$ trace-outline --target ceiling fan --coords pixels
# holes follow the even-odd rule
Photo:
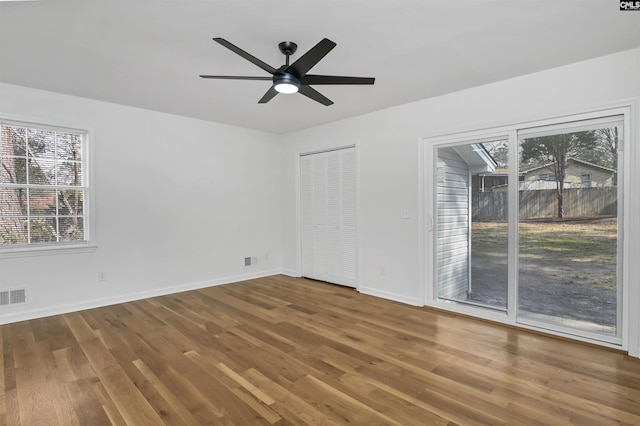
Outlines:
[[[222,38],[213,38],[213,40],[249,61],[271,74],[273,77],[200,75],[201,78],[216,79],[247,80],[271,80],[273,85],[257,103],[266,103],[279,93],[290,94],[298,92],[326,106],[333,105],[332,101],[314,89],[310,85],[373,85],[376,78],[306,74],[314,66],[336,46],[334,42],[326,38],[322,40],[293,63],[289,64],[290,55],[295,53],[297,46],[294,42],[288,41],[280,42],[279,47],[280,51],[286,56],[286,63],[277,69],[264,62]]]

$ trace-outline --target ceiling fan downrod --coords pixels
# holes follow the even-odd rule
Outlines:
[[[284,41],[280,43],[279,44],[279,48],[282,54],[283,53],[286,57],[286,66],[289,66],[289,59],[290,55],[294,54],[297,49],[297,44],[293,42],[289,41]]]

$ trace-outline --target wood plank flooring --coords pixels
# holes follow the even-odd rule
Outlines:
[[[610,425],[640,425],[640,362],[616,352],[566,341],[428,309],[413,307],[357,293],[352,289],[301,279],[275,276],[63,315],[0,326],[0,349],[4,365],[0,372],[0,424],[15,425],[292,425],[343,424],[368,425]]]

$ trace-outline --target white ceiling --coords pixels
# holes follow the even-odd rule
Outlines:
[[[397,105],[640,46],[640,12],[619,12],[617,0],[338,0],[271,2],[260,0],[117,0],[51,0],[47,1],[0,1],[0,81],[272,132],[283,133],[326,123]],[[267,104],[256,104],[271,84],[264,81],[203,80],[198,74],[269,76],[266,72],[212,41],[212,37],[222,37],[277,68],[285,62],[276,45],[283,40],[295,41],[299,47],[293,61],[326,36],[338,44],[311,72],[317,74],[368,76],[377,78],[374,86],[319,86],[315,88],[336,103],[328,108],[301,95],[279,95]]]

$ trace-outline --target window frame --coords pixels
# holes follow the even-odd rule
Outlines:
[[[76,188],[83,191],[84,195],[82,212],[84,237],[83,241],[65,242],[31,243],[12,246],[0,245],[0,259],[4,258],[77,253],[94,252],[97,247],[95,240],[94,210],[93,181],[91,138],[92,130],[89,126],[68,125],[64,123],[51,123],[50,121],[27,117],[16,117],[3,114],[0,117],[0,124],[37,130],[53,131],[62,133],[66,132],[81,135],[81,147],[82,157],[80,161],[82,166],[82,185]],[[35,184],[35,186],[26,183],[20,185],[26,188],[31,187],[41,188],[42,185]],[[53,217],[60,217],[57,212]],[[59,188],[58,184],[51,188]]]

